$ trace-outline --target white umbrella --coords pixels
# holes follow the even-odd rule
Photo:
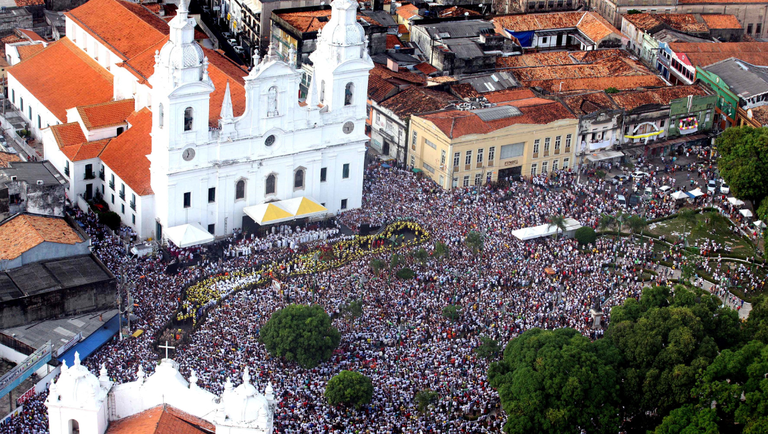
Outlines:
[[[754,225],[758,228],[762,229],[766,227],[766,224],[760,220],[758,220],[754,222]]]
[[[744,202],[734,197],[730,197],[727,199],[729,203],[735,206],[739,206],[744,205]]]
[[[695,189],[687,192],[694,197],[699,197],[703,195],[704,193],[698,188]]]
[[[679,191],[672,193],[671,197],[676,200],[680,200],[688,198],[688,196],[685,192]]]
[[[748,218],[753,216],[752,212],[748,209],[740,209],[739,211],[743,216]]]

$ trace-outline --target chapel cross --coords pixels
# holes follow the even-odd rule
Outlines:
[[[159,345],[158,348],[164,348],[165,350],[165,359],[168,359],[168,350],[170,349],[174,349],[176,348],[168,345],[168,341],[166,341],[164,347],[163,345]]]

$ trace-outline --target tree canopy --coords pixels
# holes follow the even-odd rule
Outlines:
[[[734,196],[744,199],[758,202],[768,195],[768,128],[732,127],[725,130],[717,140],[717,150],[720,155],[718,162],[719,172],[729,185]]]
[[[355,371],[344,370],[329,380],[325,391],[325,395],[330,405],[347,405],[354,406],[357,410],[371,401],[373,393],[373,387],[371,379]]]
[[[260,331],[260,340],[272,356],[283,357],[287,360],[296,362],[304,368],[313,368],[321,362],[329,359],[340,342],[340,333],[332,324],[329,316],[320,305],[308,306],[304,305],[292,304],[273,313],[271,317]]]
[[[574,236],[577,241],[582,245],[592,244],[597,240],[597,235],[594,229],[588,226],[583,226],[576,230]]]

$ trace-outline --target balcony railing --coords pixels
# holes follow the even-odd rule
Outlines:
[[[115,185],[114,181],[110,181],[109,184],[110,189],[114,190],[115,189]]]
[[[136,203],[133,201],[131,201],[130,204],[130,208],[135,211],[136,209]]]
[[[103,182],[105,179],[105,175],[104,171],[100,171],[99,173],[99,177]]]
[[[124,200],[125,198],[125,193],[124,191],[120,191],[119,193],[119,197]]]
[[[70,174],[70,170],[68,166],[65,166],[64,168],[64,172],[65,176],[69,176]]]
[[[94,173],[92,172],[85,172],[84,175],[84,179],[87,180],[94,179],[95,177]]]

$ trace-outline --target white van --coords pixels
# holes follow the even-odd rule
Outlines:
[[[621,206],[626,207],[627,203],[626,198],[622,195],[617,195],[617,200],[618,202]]]

